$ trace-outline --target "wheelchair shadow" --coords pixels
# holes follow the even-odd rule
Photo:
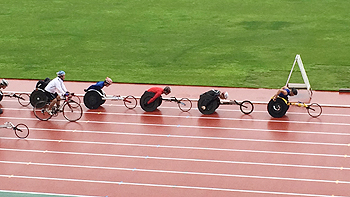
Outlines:
[[[268,120],[267,127],[270,132],[271,130],[271,132],[276,139],[285,139],[290,137],[290,134],[289,129],[290,125],[289,118],[286,116],[281,117],[283,118],[271,118],[269,122]],[[281,121],[278,121],[279,120]]]
[[[163,118],[162,113],[159,109],[157,109],[151,112],[143,112],[141,116],[140,115],[140,119],[141,123],[152,124],[164,124],[164,122]]]
[[[219,125],[220,125],[220,117],[218,113],[217,112],[213,112],[215,113],[208,115],[202,114],[199,119],[198,117],[197,124],[199,126],[209,127],[213,127]]]

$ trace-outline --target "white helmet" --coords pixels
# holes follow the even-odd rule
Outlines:
[[[226,100],[229,96],[228,92],[225,92],[224,95],[224,96]]]

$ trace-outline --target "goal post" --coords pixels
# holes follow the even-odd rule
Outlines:
[[[305,89],[308,91],[310,99],[312,98],[312,91],[311,86],[308,79],[303,63],[299,54],[297,54],[294,61],[293,65],[288,77],[286,84],[287,87],[292,88],[301,89]],[[293,72],[294,68],[296,64],[298,64],[304,83],[289,83],[291,76]]]

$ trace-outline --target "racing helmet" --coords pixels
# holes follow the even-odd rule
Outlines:
[[[8,86],[9,84],[9,83],[6,79],[2,79],[1,84],[5,86]]]
[[[112,79],[108,77],[106,77],[105,82],[110,85],[113,83]]]
[[[227,99],[229,95],[228,92],[223,92],[220,94],[220,98],[223,99]]]
[[[171,88],[168,86],[166,86],[163,90],[165,94],[167,94],[171,93]]]
[[[65,72],[61,70],[62,71],[60,71],[56,73],[58,77],[65,75]]]

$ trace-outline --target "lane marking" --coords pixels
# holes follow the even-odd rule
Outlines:
[[[183,138],[190,139],[196,139],[217,140],[239,141],[255,142],[276,143],[298,144],[313,145],[337,146],[343,146],[347,147],[350,145],[346,143],[334,143],[322,142],[300,141],[278,140],[261,139],[243,138],[218,137],[212,136],[214,137],[198,136],[185,135],[167,134],[169,135],[161,134],[152,134],[136,133],[132,133],[114,132],[112,133],[107,131],[105,132],[100,132],[81,130],[67,130],[47,129],[43,129],[35,128],[32,130],[42,130],[40,131],[46,130],[57,131],[68,132],[66,131],[73,132],[84,133],[105,134],[121,135],[140,136],[161,137]],[[50,140],[52,139],[32,138],[27,138],[28,141],[32,140],[43,141]],[[18,138],[12,137],[0,137],[0,139],[18,140]],[[90,142],[88,141],[76,141],[64,140],[64,141],[73,142]],[[94,141],[94,142],[99,143],[105,143],[103,142],[98,142]],[[59,142],[63,141],[62,139]]]
[[[252,193],[264,194],[285,195],[297,196],[318,197],[329,197],[329,195],[317,194],[295,193],[281,192],[267,191],[249,190],[235,189],[225,188],[203,187],[176,185],[157,184],[143,183],[123,182],[123,185],[144,186],[151,187],[176,188],[179,189],[190,189],[201,190],[222,191],[231,192]],[[108,181],[94,180],[78,179],[58,178],[46,177],[24,176],[19,176],[17,175],[13,178],[26,179],[48,180],[59,181],[81,182],[88,183],[93,183],[114,184],[118,184],[121,182],[119,181]],[[0,177],[5,177],[9,175],[6,175],[0,174]],[[336,196],[339,197],[346,197],[344,196]]]
[[[80,123],[84,123],[107,124],[122,125],[141,126],[147,126],[166,127],[177,127],[177,125],[158,124],[144,123],[121,122],[110,122],[104,121],[106,122],[98,121],[91,121],[87,120],[85,121],[81,120],[77,121]],[[191,128],[204,129],[231,130],[243,130],[260,131],[279,131],[277,130],[259,129],[248,129],[240,128],[228,127],[202,126],[182,125],[181,126],[177,128]],[[0,119],[10,119],[25,120],[29,120],[38,121],[37,119],[33,118],[28,118],[8,117],[0,117]],[[59,120],[55,119],[57,120],[51,120],[49,121],[56,122],[67,122],[67,121],[63,119]],[[342,126],[347,125],[345,126],[350,126],[350,122],[349,124],[345,123],[343,124],[334,123],[335,126],[336,125]],[[332,123],[323,123],[321,124],[329,125],[334,124]],[[280,132],[284,132],[286,133],[289,131],[283,130],[279,130]],[[243,119],[246,120],[248,119]]]
[[[149,156],[148,159],[161,160],[181,161],[200,162],[216,163],[237,164],[245,164],[256,165],[277,166],[293,167],[312,168],[334,169],[339,169],[339,167],[314,166],[305,165],[287,164],[274,164],[270,163],[248,162],[243,162],[235,161],[221,160],[203,159],[183,158],[167,157],[163,157]],[[94,156],[111,157],[130,158],[139,159],[143,159],[146,157],[144,156],[128,155],[116,154],[94,153],[79,152],[75,152],[53,151],[48,151],[48,153],[55,154],[77,155],[88,156]],[[38,153],[42,153],[42,150],[19,149],[0,148],[0,151],[6,151],[23,152]],[[333,155],[333,157],[343,157],[343,155]],[[350,168],[342,168],[348,170],[350,169]]]
[[[285,123],[306,124],[327,125],[335,125],[346,126],[350,126],[350,123],[344,123],[324,122],[309,122],[303,121],[283,120],[275,120],[268,119],[270,120],[264,119],[248,119],[236,118],[210,117],[206,117],[190,116],[186,118],[186,116],[171,115],[167,115],[147,114],[141,114],[121,113],[110,113],[106,112],[103,114],[107,115],[111,115],[130,116],[134,116],[153,117],[172,118],[176,118],[195,119],[204,119],[219,120],[240,121],[261,122],[266,122],[273,123],[271,122]],[[97,112],[96,112],[83,112],[88,114],[90,113],[95,114],[97,114]],[[27,118],[25,119],[37,120],[39,120],[35,118]],[[3,118],[16,118],[14,117],[0,117]],[[78,122],[83,122],[83,120],[79,120]],[[315,121],[319,120],[321,120],[316,118]],[[54,121],[51,118],[50,121]],[[90,122],[94,122],[96,121],[92,121]]]
[[[185,174],[205,176],[231,177],[242,178],[264,179],[279,180],[296,181],[311,182],[328,183],[332,183],[336,182],[332,180],[312,179],[283,177],[265,176],[248,175],[238,174],[215,173],[202,172],[184,171],[163,170],[147,169],[126,168],[118,167],[111,167],[97,166],[75,165],[66,164],[46,163],[32,163],[32,165],[41,166],[59,167],[78,168],[95,169],[110,170],[114,170],[138,172],[148,172],[157,173],[180,174]],[[0,161],[0,163],[9,164],[26,165],[26,162],[6,161]],[[341,181],[337,180],[337,183],[346,184],[350,184],[350,181]]]

